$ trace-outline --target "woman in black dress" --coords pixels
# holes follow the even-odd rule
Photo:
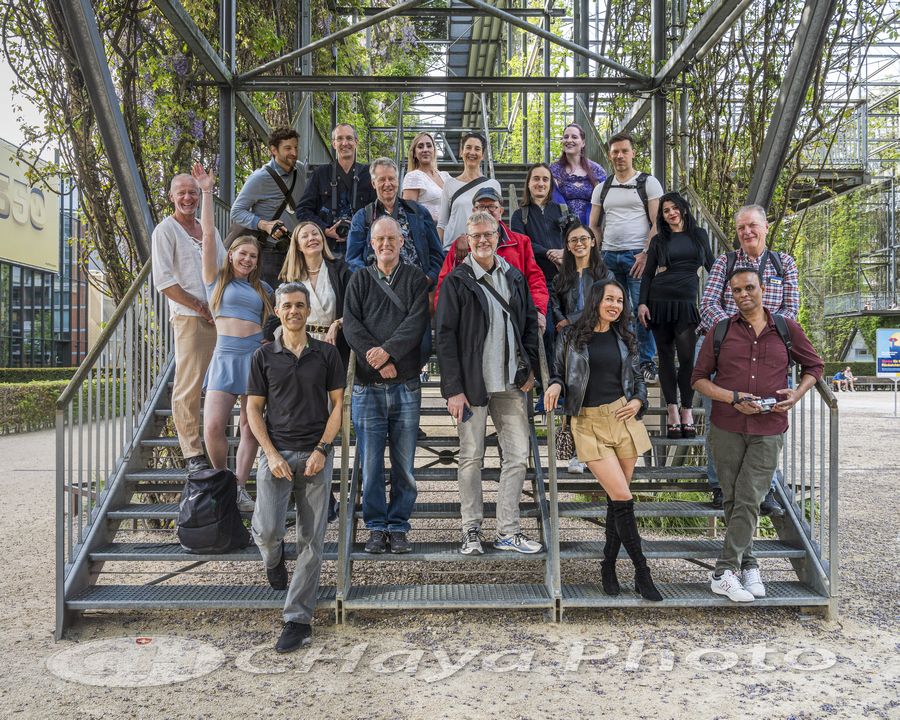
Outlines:
[[[565,412],[573,417],[572,432],[578,456],[585,463],[607,494],[606,542],[601,570],[602,587],[608,595],[618,595],[620,590],[615,567],[620,546],[624,546],[635,567],[635,589],[645,599],[659,602],[663,598],[654,584],[644,555],[634,513],[634,501],[629,487],[638,456],[652,449],[648,433],[640,419],[647,406],[646,382],[640,369],[634,334],[630,330],[630,313],[627,308],[624,289],[616,280],[601,280],[592,284],[581,317],[561,335],[556,349],[550,386],[545,393],[545,407],[552,411],[565,388]]]
[[[660,197],[657,225],[658,233],[651,240],[641,284],[638,317],[641,323],[652,331],[657,344],[660,382],[667,407],[667,437],[672,438],[693,438],[696,434],[692,413],[693,391],[690,381],[693,369],[696,332],[700,319],[697,304],[699,286],[698,270],[702,265],[708,272],[714,260],[706,231],[697,225],[684,198],[676,192],[669,192]],[[675,353],[678,357],[678,370],[676,376]],[[678,403],[679,390],[681,402],[680,414]]]

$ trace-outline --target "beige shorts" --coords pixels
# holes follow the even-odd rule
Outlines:
[[[636,458],[651,449],[651,442],[643,422],[633,417],[623,422],[615,417],[615,411],[626,404],[626,398],[622,397],[614,402],[596,407],[583,407],[579,415],[572,418],[571,427],[578,459],[583,463],[614,457],[623,459]]]

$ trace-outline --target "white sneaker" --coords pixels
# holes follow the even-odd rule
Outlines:
[[[726,596],[731,600],[735,602],[752,602],[754,599],[754,595],[744,588],[739,577],[729,570],[725,570],[720,578],[716,578],[712,572],[709,575],[711,584],[710,586],[713,593]]]
[[[534,554],[539,552],[543,549],[541,543],[528,539],[522,532],[513,534],[498,534],[494,542],[493,547],[499,550],[510,550],[525,554]]]
[[[577,456],[573,456],[569,461],[567,469],[569,473],[574,474],[583,474],[585,470],[586,465],[580,462]]]
[[[750,568],[742,571],[741,576],[741,580],[744,588],[752,594],[756,598],[763,598],[766,594],[765,587],[761,580],[760,572],[758,568]]]
[[[476,527],[469,527],[463,534],[462,543],[460,553],[466,555],[482,555],[484,552],[482,544],[482,535],[480,529]]]
[[[237,493],[237,505],[240,511],[245,512],[253,512],[255,507],[255,502],[249,495],[244,486],[238,486]]]

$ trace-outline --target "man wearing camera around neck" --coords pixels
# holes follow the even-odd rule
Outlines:
[[[787,413],[822,376],[824,364],[798,323],[791,319],[771,313],[763,304],[765,286],[759,268],[739,265],[727,279],[727,289],[738,309],[738,313],[717,322],[706,335],[692,375],[692,388],[713,400],[708,439],[712,449],[721,488],[727,528],[722,552],[710,577],[712,591],[736,602],[749,602],[766,595],[757,561],[752,554],[752,540],[759,515],[759,506],[767,491],[783,445],[783,435],[788,427]],[[800,365],[800,380],[795,388],[788,388],[788,373],[793,363]]]
[[[284,127],[274,129],[268,139],[268,146],[272,161],[251,173],[231,207],[231,227],[225,240],[225,246],[229,247],[232,240],[243,235],[256,235],[261,242],[262,254],[260,260],[262,279],[274,288],[279,284],[278,276],[285,257],[290,235],[297,223],[295,211],[305,188],[305,167],[298,161],[298,132],[292,128]]]

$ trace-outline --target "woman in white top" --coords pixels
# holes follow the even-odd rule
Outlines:
[[[408,156],[408,171],[404,177],[402,199],[418,202],[427,208],[437,223],[442,193],[445,181],[450,178],[449,173],[438,170],[436,159],[436,149],[433,136],[425,131],[415,136],[410,144]]]
[[[343,338],[342,329],[342,318],[345,292],[351,273],[343,260],[334,257],[320,227],[315,222],[307,221],[299,224],[292,232],[291,243],[278,278],[284,282],[300,282],[310,291],[310,313],[306,325],[306,331],[312,337],[337,346],[346,367],[349,357],[349,348]]]
[[[503,192],[497,180],[487,178],[482,174],[481,165],[485,150],[486,139],[478,133],[467,133],[462,136],[460,147],[460,154],[464,163],[464,171],[456,178],[448,178],[444,184],[437,226],[445,253],[462,236],[466,234],[466,221],[472,212],[473,198],[476,192],[485,187],[492,187],[499,193]],[[467,188],[465,192],[458,192],[463,188]]]

